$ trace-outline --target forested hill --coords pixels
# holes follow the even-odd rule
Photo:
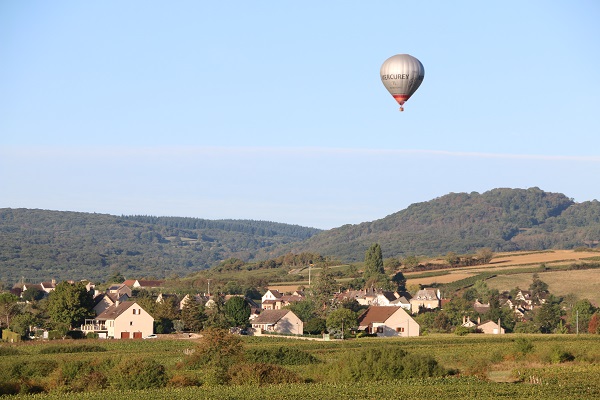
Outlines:
[[[363,260],[366,249],[373,243],[378,242],[381,246],[385,257],[403,257],[407,255],[442,255],[451,251],[459,254],[473,252],[483,247],[488,247],[495,251],[534,250],[553,248],[572,248],[585,245],[600,240],[600,201],[577,203],[562,194],[545,192],[537,188],[524,189],[496,189],[483,193],[453,193],[425,202],[414,204],[403,210],[376,221],[344,226],[320,233],[305,241],[294,244],[290,249],[295,252],[308,251],[323,254],[333,254],[348,261]]]
[[[259,249],[275,247],[308,238],[318,232],[318,229],[262,221],[240,220],[219,220],[215,221],[189,218],[138,216],[116,216],[100,214],[23,209],[0,209],[0,280],[11,284],[23,277],[33,282],[51,279],[87,279],[102,281],[117,271],[130,278],[152,277],[161,278],[177,274],[181,276],[206,268],[224,259],[235,257],[242,259],[251,259]]]
[[[487,246],[494,251],[539,250],[551,248],[572,248],[597,243],[600,239],[600,201],[577,203],[562,194],[545,192],[537,188],[524,189],[496,189],[483,193],[453,193],[425,202],[414,204],[403,210],[376,221],[344,226],[327,231],[272,222],[241,220],[209,220],[173,217],[128,216],[22,209],[0,209],[0,280],[11,284],[23,277],[33,282],[51,279],[89,279],[102,282],[117,271],[128,278],[163,278],[175,275],[184,276],[233,257],[246,261],[267,260],[290,252],[319,254],[346,261],[362,261],[369,246],[377,241],[381,246],[385,257],[404,257],[408,255],[438,256],[452,251],[463,255]]]

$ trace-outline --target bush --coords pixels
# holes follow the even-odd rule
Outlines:
[[[454,333],[459,336],[464,336],[470,333],[474,333],[476,329],[462,326],[459,326],[455,328]]]
[[[554,364],[558,364],[566,362],[573,361],[575,358],[573,354],[565,350],[558,347],[554,347],[551,351],[550,356],[550,362]]]
[[[136,358],[126,359],[119,363],[110,375],[110,381],[111,385],[120,390],[126,389],[137,390],[153,388],[159,388],[165,386],[168,380],[164,366],[153,360]]]
[[[246,352],[246,358],[249,362],[256,363],[276,364],[283,365],[302,365],[318,363],[320,361],[311,354],[293,347],[277,347],[279,348],[259,349],[252,349]]]
[[[530,339],[529,339],[522,337],[517,337],[514,342],[514,346],[515,352],[521,355],[525,355],[533,352],[534,348],[534,346]]]
[[[237,385],[262,385],[273,384],[296,383],[302,382],[302,379],[295,373],[276,365],[261,363],[255,364],[237,364],[231,367],[229,373],[230,379],[230,383]]]
[[[341,357],[334,379],[340,381],[378,381],[405,378],[415,378],[436,377],[448,375],[448,371],[437,363],[433,357],[425,355],[417,355],[409,354],[405,351],[397,347],[388,346],[375,349],[373,348],[364,350],[357,354],[349,354],[345,357]]]

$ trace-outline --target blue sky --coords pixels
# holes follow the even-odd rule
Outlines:
[[[600,171],[600,4],[596,1],[414,2],[314,1],[294,2],[22,1],[0,1],[0,206],[107,213],[269,220],[328,229],[378,219],[414,204],[453,192],[482,192],[498,187],[525,188],[535,186],[583,201],[599,199],[597,182]],[[425,80],[401,112],[379,80],[379,68],[385,59],[400,52],[416,56],[425,66]]]

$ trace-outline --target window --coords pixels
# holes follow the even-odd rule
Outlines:
[[[404,331],[404,327],[397,327],[396,330],[396,332],[401,333],[405,332]]]
[[[383,333],[383,326],[379,326],[376,328],[376,332],[379,333]]]
[[[133,321],[130,321],[130,326],[134,325],[133,324]]]

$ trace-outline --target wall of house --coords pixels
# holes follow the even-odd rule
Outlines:
[[[416,313],[418,312],[420,307],[422,307],[428,309],[434,309],[439,307],[440,305],[440,301],[436,299],[437,300],[411,300],[411,311],[412,313]]]
[[[278,321],[275,328],[276,332],[282,333],[299,334],[303,334],[303,322],[296,315],[291,312],[287,313],[282,319]]]
[[[154,318],[139,306],[139,305],[134,304],[114,320],[114,326],[112,336],[116,339],[121,338],[121,332],[130,332],[130,338],[134,338],[134,332],[141,332],[141,338],[153,333],[153,324]],[[132,310],[140,310],[138,314],[134,314]],[[108,327],[110,336],[111,327]]]
[[[397,312],[393,314],[383,323],[377,324],[373,323],[373,331],[377,333],[378,336],[389,337],[412,337],[420,335],[420,325],[407,313],[403,309],[399,307]],[[378,327],[381,332],[377,332]]]

